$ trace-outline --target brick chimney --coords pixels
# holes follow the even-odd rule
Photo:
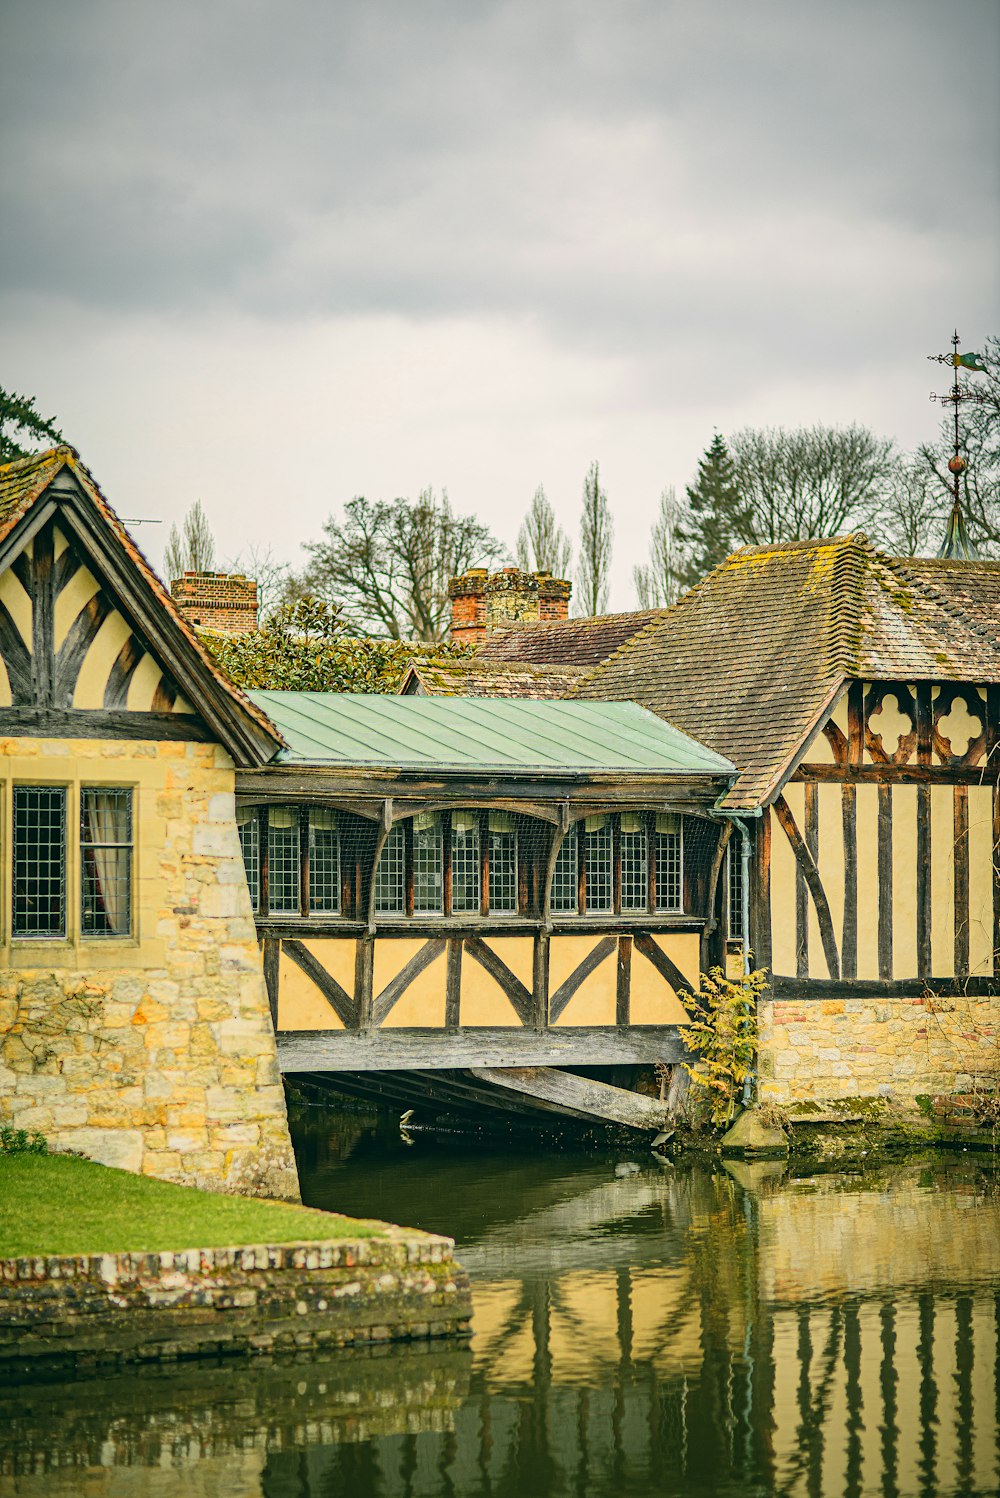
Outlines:
[[[258,626],[257,580],[238,574],[186,571],[180,579],[171,580],[170,589],[174,603],[190,624],[219,634],[234,635],[255,631]]]
[[[568,580],[556,579],[547,571],[526,573],[514,566],[491,575],[484,569],[471,570],[449,582],[449,596],[452,602],[451,639],[457,642],[479,644],[489,633],[512,623],[567,619],[572,584]]]

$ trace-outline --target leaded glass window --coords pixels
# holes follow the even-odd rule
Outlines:
[[[340,852],[337,816],[334,810],[314,809],[309,811],[309,913],[337,913],[340,907]]]
[[[239,808],[237,812],[237,827],[250,896],[252,911],[258,912],[260,904],[260,849],[259,818],[257,810],[253,808]]]
[[[405,907],[405,831],[403,823],[397,823],[390,829],[380,855],[375,875],[375,892],[374,905],[376,914],[403,914]]]
[[[13,794],[13,912],[12,929],[15,936],[42,937],[63,937],[66,933],[66,789],[61,787],[15,786]]]
[[[128,788],[81,787],[80,798],[81,908],[81,930],[83,935],[127,936],[131,932],[132,874],[132,791]]]
[[[451,817],[452,911],[456,913],[479,913],[481,898],[480,842],[478,813],[473,812],[453,811]]]
[[[515,818],[509,813],[491,812],[488,819],[489,839],[489,905],[491,913],[503,913],[516,912],[518,907],[517,837]]]
[[[552,878],[551,895],[551,908],[554,913],[575,913],[578,907],[578,833],[576,825],[572,825],[567,831],[559,850]]]
[[[639,911],[648,909],[649,889],[648,840],[644,818],[636,814],[622,814],[620,818],[621,911]]]
[[[268,892],[269,914],[298,915],[300,911],[299,814],[296,808],[270,807],[268,821]]]
[[[727,851],[728,865],[728,893],[729,899],[728,932],[730,939],[742,938],[743,918],[743,899],[742,862],[739,846],[731,843]]]
[[[413,817],[413,857],[414,911],[424,913],[440,913],[442,909],[443,891],[443,856],[441,820],[439,814],[427,813]]]
[[[682,818],[676,815],[661,813],[656,815],[656,907],[659,912],[681,911],[683,907],[683,889],[682,868],[683,864],[682,829]]]
[[[584,819],[584,831],[586,907],[588,913],[597,912],[610,912],[613,907],[613,858],[612,821],[609,816],[595,816]]]

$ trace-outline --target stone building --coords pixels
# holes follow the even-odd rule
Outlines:
[[[72,448],[62,447],[0,468],[0,1122],[45,1134],[53,1144],[143,1173],[229,1191],[295,1196],[297,1187],[273,1032],[235,818],[235,768],[267,762],[282,744],[271,721],[221,675]]]

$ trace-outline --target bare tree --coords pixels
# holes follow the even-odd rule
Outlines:
[[[944,532],[947,517],[948,497],[925,462],[917,455],[900,454],[892,462],[887,486],[878,515],[866,526],[874,543],[883,551],[900,557],[932,555],[936,551]]]
[[[288,563],[278,562],[271,547],[254,544],[224,564],[225,570],[231,573],[241,573],[257,582],[258,613],[261,619],[266,619],[284,598],[291,569]]]
[[[577,611],[581,616],[596,615],[606,610],[609,596],[609,574],[613,541],[613,523],[606,494],[599,484],[599,464],[594,460],[584,481],[577,580]]]
[[[200,500],[196,500],[185,515],[180,531],[172,524],[164,554],[164,569],[168,582],[182,576],[185,571],[207,572],[213,570],[215,565],[215,543]]]
[[[639,607],[643,609],[660,608],[672,605],[684,590],[684,579],[690,563],[689,553],[681,538],[682,511],[673,485],[663,489],[660,497],[659,510],[651,532],[648,563],[635,565],[633,575]]]
[[[738,521],[738,538],[749,544],[764,544],[833,535],[873,523],[881,509],[895,453],[892,439],[880,438],[865,427],[854,425],[847,428],[744,429],[728,440],[736,471],[736,482],[745,508]]]
[[[517,563],[525,571],[549,571],[555,577],[564,578],[568,575],[571,563],[571,542],[558,524],[543,487],[539,484],[518,534],[516,546]]]
[[[445,638],[451,616],[447,588],[449,579],[475,566],[489,565],[506,558],[505,548],[476,517],[455,515],[444,492],[438,500],[431,489],[422,491],[415,503],[405,499],[371,501],[360,495],[346,504],[342,520],[332,517],[324,524],[324,540],[304,544],[310,560],[289,591],[291,596],[309,594],[342,605],[346,619],[354,629],[394,638],[436,642]]]

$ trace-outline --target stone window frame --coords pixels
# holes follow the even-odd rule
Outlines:
[[[84,947],[116,945],[133,950],[140,945],[138,900],[139,882],[139,841],[140,787],[137,782],[120,774],[103,778],[95,767],[89,767],[75,777],[14,773],[4,778],[0,793],[2,801],[2,855],[3,891],[0,941],[6,948],[23,953],[36,946],[50,952],[68,952]],[[15,791],[34,788],[63,792],[63,929],[49,934],[16,932],[14,917],[14,863]],[[83,929],[83,856],[81,844],[81,811],[83,790],[127,791],[129,795],[129,923],[127,932],[90,932]]]

